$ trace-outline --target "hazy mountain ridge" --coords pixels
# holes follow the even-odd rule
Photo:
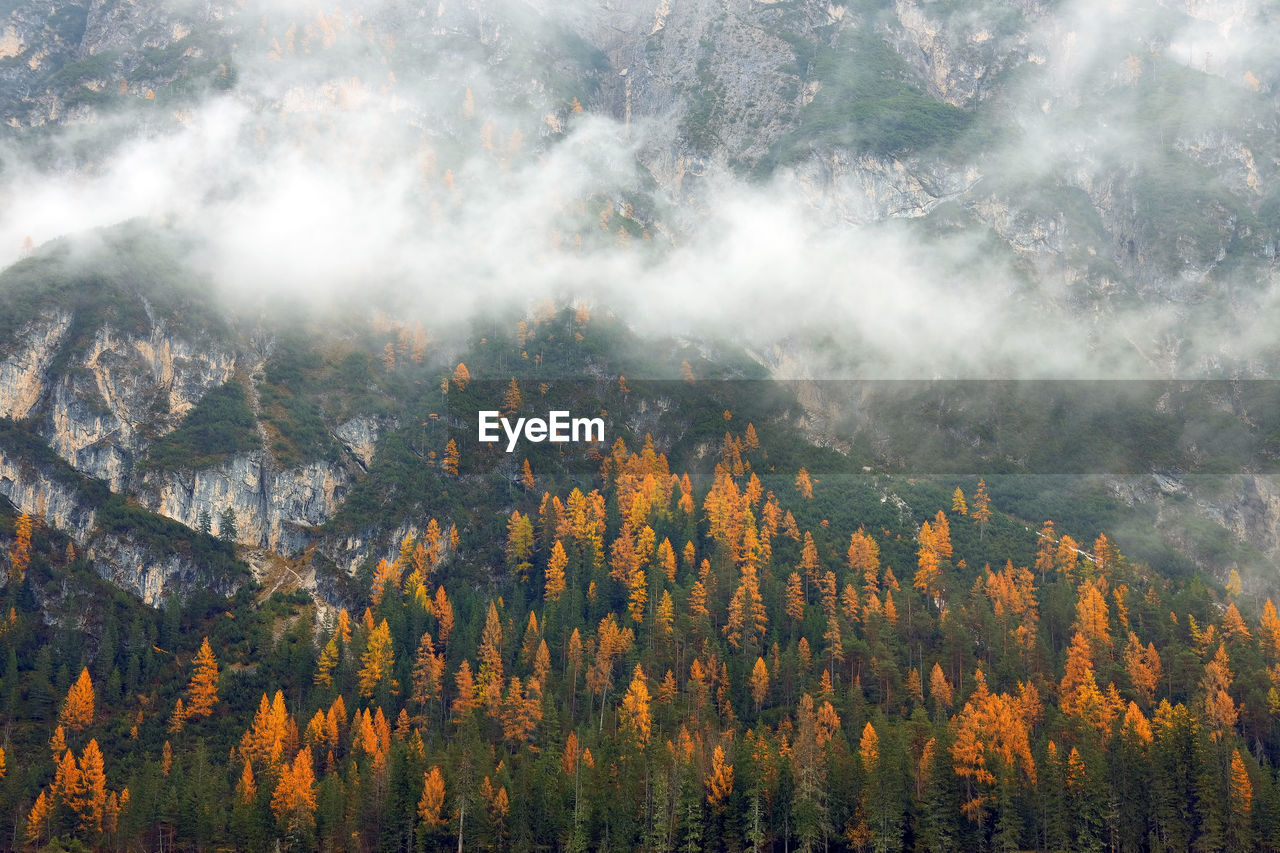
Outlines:
[[[241,545],[295,556],[318,537],[375,468],[380,447],[411,424],[379,377],[371,307],[425,326],[436,371],[477,346],[457,331],[496,303],[520,317],[543,298],[615,313],[643,335],[682,331],[692,350],[722,335],[784,376],[1272,376],[1275,366],[1276,99],[1280,70],[1264,46],[1270,24],[1263,4],[1143,4],[1094,14],[1077,4],[698,2],[652,4],[378,3],[333,10],[305,3],[16,3],[1,26],[6,195],[21,200],[2,223],[15,257],[61,232],[142,216],[139,232],[178,242],[155,254],[147,238],[115,244],[114,278],[47,266],[66,246],[38,252],[6,278],[11,310],[0,349],[0,409],[82,474],[189,528],[231,509]],[[242,387],[253,422],[241,445],[213,457],[186,444],[162,446],[212,388]],[[93,516],[9,454],[6,495],[43,506],[84,545],[94,534]],[[1274,553],[1275,502],[1212,495],[1200,509],[1266,553]],[[324,537],[321,552],[341,576],[364,564],[391,533],[364,522]],[[372,296],[314,355],[282,360],[296,334],[348,309],[353,292]],[[1155,500],[1160,490],[1120,483],[1115,493]],[[315,309],[312,326],[285,318],[301,302]],[[840,447],[846,437],[818,427],[809,439]],[[156,582],[127,581],[140,594],[159,601]],[[76,287],[103,300],[67,306]],[[564,376],[589,369],[570,359]]]
[[[1014,343],[985,345],[961,373],[1005,372],[1045,346],[1014,332],[1022,311],[1058,327],[1045,335],[1083,337],[1085,357],[1063,367],[1069,374],[1117,368],[1145,375],[1266,375],[1275,353],[1262,321],[1272,316],[1277,202],[1277,66],[1264,47],[1271,26],[1263,4],[1146,3],[1092,13],[1078,4],[941,5],[901,3],[698,2],[634,4],[441,3],[432,10],[388,1],[333,11],[309,4],[164,4],[18,5],[10,14],[5,109],[15,165],[24,147],[55,176],[73,168],[84,176],[65,193],[132,183],[148,168],[173,187],[138,200],[129,212],[179,218],[220,239],[210,263],[228,278],[280,279],[285,267],[257,262],[252,229],[234,230],[247,207],[298,217],[300,181],[338,168],[366,178],[366,190],[337,181],[312,217],[331,245],[349,234],[354,257],[383,258],[388,278],[431,264],[402,245],[438,230],[444,245],[468,245],[503,216],[495,191],[515,200],[510,232],[488,235],[526,259],[549,251],[564,287],[609,302],[626,298],[563,252],[585,239],[596,265],[627,281],[666,265],[697,277],[699,258],[736,253],[755,224],[737,209],[775,208],[806,237],[753,264],[778,280],[808,242],[820,247],[851,228],[890,250],[850,285],[850,314],[869,289],[903,288],[914,305],[949,297],[901,262],[917,253],[958,292],[1003,303],[995,323]],[[327,290],[349,288],[354,263],[310,269]],[[601,229],[651,241],[640,251],[602,253]],[[62,225],[24,222],[15,214],[5,233],[46,239]],[[890,359],[885,341],[874,340],[839,370]],[[282,259],[320,248],[285,230],[276,235]],[[726,296],[734,285],[763,295],[770,282],[719,281],[709,272],[703,286]],[[665,298],[637,306],[655,326],[676,323]],[[497,293],[506,268],[466,264]],[[536,171],[573,177],[556,199]],[[935,343],[927,374],[958,353]],[[745,316],[755,339],[778,331]],[[818,247],[807,261],[818,271],[832,266]],[[824,325],[821,308],[798,322]]]

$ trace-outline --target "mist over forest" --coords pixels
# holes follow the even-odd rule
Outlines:
[[[435,0],[0,0],[0,848],[37,851],[266,850],[1022,851],[1276,851],[1280,840],[1280,277],[1280,17],[1270,0]],[[479,413],[527,424],[561,417],[603,426],[604,441],[479,440]]]

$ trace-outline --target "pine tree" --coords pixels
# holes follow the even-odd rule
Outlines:
[[[222,541],[229,544],[235,544],[238,539],[238,532],[236,518],[234,511],[231,507],[228,507],[220,514],[218,538]]]

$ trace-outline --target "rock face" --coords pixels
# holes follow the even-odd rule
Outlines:
[[[98,574],[152,606],[159,606],[171,595],[185,596],[196,590],[205,590],[229,595],[236,585],[228,579],[213,577],[196,561],[176,555],[160,555],[152,548],[127,536],[101,535],[92,539],[85,553],[92,560]]]
[[[262,352],[274,345],[257,330],[243,341],[228,327],[214,333],[185,317],[160,315],[142,292],[125,287],[111,299],[44,314],[20,327],[13,341],[0,342],[0,472],[0,496],[70,534],[79,551],[91,556],[101,574],[150,603],[194,588],[228,588],[239,580],[209,573],[209,567],[182,550],[158,547],[154,537],[137,536],[117,523],[101,527],[102,502],[124,495],[134,506],[198,530],[206,513],[215,533],[225,512],[234,516],[238,545],[292,556],[315,540],[318,528],[333,516],[359,475],[371,464],[384,426],[378,418],[354,414],[332,428],[337,456],[280,464],[266,445],[266,431],[259,425],[260,448],[212,461],[196,456],[191,463],[157,467],[145,463],[156,442],[179,426],[209,391],[234,380],[240,371],[262,371]],[[121,323],[99,305],[134,303],[129,322]],[[257,393],[249,395],[258,417]],[[355,566],[364,555],[351,554]]]
[[[204,511],[216,522],[227,509],[234,513],[239,542],[289,554],[301,549],[312,537],[313,530],[333,515],[354,478],[343,466],[317,462],[289,469],[277,469],[263,453],[234,457],[219,468],[149,475],[142,483],[143,502],[149,509],[197,529]]]
[[[0,494],[21,509],[45,519],[48,524],[69,532],[81,546],[88,541],[95,527],[95,510],[84,503],[74,487],[67,484],[53,465],[41,464],[10,447],[0,444]]]
[[[49,371],[70,326],[72,317],[68,314],[61,314],[44,323],[36,324],[20,332],[15,352],[0,363],[0,416],[22,421],[29,416],[44,395]]]

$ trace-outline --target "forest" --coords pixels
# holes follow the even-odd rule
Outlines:
[[[775,471],[754,427],[727,412],[713,471],[696,484],[654,445],[601,447],[590,486],[552,494],[524,459],[513,509],[502,512],[501,568],[484,584],[463,570],[470,549],[451,520],[428,518],[371,568],[351,609],[328,607],[304,590],[270,594],[247,583],[230,599],[199,595],[152,610],[107,587],[64,535],[6,504],[0,516],[7,566],[0,685],[5,737],[0,812],[12,848],[57,850],[427,850],[446,849],[807,850],[1274,850],[1280,835],[1280,620],[1272,603],[1245,595],[1238,574],[1219,588],[1196,577],[1169,579],[1124,556],[1104,533],[1082,542],[1049,520],[1032,524],[1001,511],[982,479],[930,484],[933,505],[871,510],[850,523],[847,480]],[[51,602],[104,612],[92,635],[41,617]],[[454,440],[438,470],[443,484],[473,476]]]

